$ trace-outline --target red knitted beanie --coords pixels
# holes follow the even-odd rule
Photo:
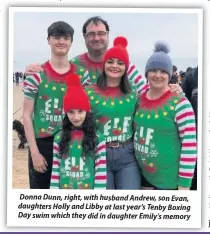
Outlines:
[[[66,113],[72,109],[79,109],[84,110],[88,112],[90,112],[90,104],[89,99],[80,82],[80,77],[76,74],[69,74],[66,79],[67,89],[66,93],[64,97],[63,104],[64,112]]]
[[[121,36],[115,38],[113,43],[114,45],[113,47],[108,50],[107,51],[104,56],[104,64],[108,59],[115,58],[119,59],[123,61],[127,69],[129,65],[129,56],[127,51],[126,48],[128,44],[128,42],[126,38]]]

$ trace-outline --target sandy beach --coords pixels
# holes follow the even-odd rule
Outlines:
[[[27,168],[28,160],[28,149],[18,149],[18,146],[20,142],[16,132],[14,130],[13,133],[13,173],[12,171],[13,176],[13,180],[12,185],[13,183],[13,188],[21,189],[25,189],[29,188],[28,175],[28,166]],[[17,87],[14,83],[13,86],[13,120],[15,119],[19,120],[23,123],[23,117],[22,119],[23,113],[23,99],[24,97],[22,89],[22,84],[18,85]]]

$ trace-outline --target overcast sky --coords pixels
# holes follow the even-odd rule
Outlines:
[[[14,64],[14,71],[21,70],[23,72],[27,64],[38,62],[36,63],[41,63],[49,59],[50,53],[49,47],[47,43],[47,29],[53,22],[62,20],[70,24],[75,29],[74,41],[68,58],[71,58],[86,51],[84,40],[82,33],[82,27],[85,21],[90,17],[98,15],[105,19],[108,23],[110,27],[110,46],[112,46],[113,39],[117,36],[122,35],[127,37],[128,41],[128,49],[131,61],[135,63],[140,70],[143,70],[148,57],[152,54],[154,47],[154,43],[158,40],[166,42],[170,48],[170,55],[174,64],[177,65],[179,70],[184,70],[189,66],[197,66],[198,48],[198,15],[194,13],[118,13],[84,12],[80,13],[76,12],[14,12],[14,56],[13,60]]]

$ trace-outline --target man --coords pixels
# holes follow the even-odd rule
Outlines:
[[[48,29],[48,35],[47,40],[51,50],[51,58],[41,66],[42,70],[41,72],[27,76],[24,82],[24,105],[23,118],[25,131],[29,146],[29,180],[31,189],[48,189],[50,185],[51,172],[52,168],[53,150],[53,136],[60,130],[63,118],[63,99],[66,89],[66,76],[73,73],[79,74],[81,78],[81,82],[84,83],[89,79],[88,74],[85,69],[73,64],[68,61],[68,54],[73,41],[74,30],[70,25],[63,21],[59,21],[53,23]]]
[[[95,16],[90,18],[84,23],[82,31],[83,31],[83,35],[88,52],[82,54],[77,56],[71,60],[74,63],[80,65],[84,67],[89,71],[90,77],[90,81],[92,84],[96,83],[97,79],[103,68],[103,59],[104,55],[107,50],[109,42],[109,25],[105,20],[97,16]],[[128,78],[135,89],[139,92],[143,92],[148,86],[145,78],[141,76],[138,70],[135,65],[130,62],[127,73]]]

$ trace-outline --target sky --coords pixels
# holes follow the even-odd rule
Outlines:
[[[42,8],[42,12],[15,12],[13,20],[13,71],[20,71],[24,72],[26,66],[32,63],[42,63],[46,61],[50,58],[50,49],[47,40],[47,29],[54,21],[65,21],[73,27],[75,32],[72,47],[69,53],[69,60],[77,55],[87,51],[82,33],[82,26],[87,19],[93,16],[100,16],[107,21],[110,27],[109,42],[109,46],[112,46],[113,39],[117,36],[125,36],[128,40],[128,50],[131,60],[140,70],[144,71],[145,66],[149,57],[153,52],[155,41],[163,41],[170,47],[170,54],[173,64],[178,67],[178,71],[183,70],[185,71],[188,66],[192,67],[197,66],[198,60],[198,14],[194,13],[175,13],[119,12],[111,12],[107,13],[102,10],[97,12],[44,12]]]

